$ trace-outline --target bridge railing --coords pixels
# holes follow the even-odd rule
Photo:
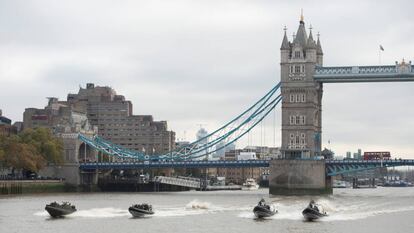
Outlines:
[[[200,179],[184,177],[171,177],[161,176],[157,176],[152,180],[157,183],[167,184],[181,186],[193,188],[200,188],[201,186],[201,181]]]
[[[319,67],[315,68],[315,75],[318,76],[327,75],[325,76],[345,75],[350,74],[348,75],[363,74],[396,74],[397,72],[397,66],[346,66],[342,67]]]
[[[357,82],[391,82],[410,81],[414,81],[414,67],[411,62],[406,62],[402,61],[401,63],[396,62],[396,65],[372,66],[354,66],[332,67],[327,67],[317,66],[314,73],[313,77],[315,81],[326,83]]]

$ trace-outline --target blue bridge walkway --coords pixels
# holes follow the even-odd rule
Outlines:
[[[152,162],[148,161],[144,162],[118,162],[104,163],[100,162],[80,163],[80,170],[109,169],[120,169],[124,170],[135,169],[173,168],[232,168],[255,167],[269,167],[269,160],[249,160],[227,161],[219,160],[221,161],[201,161],[170,161]],[[408,166],[414,166],[414,160],[337,160],[325,160],[326,166],[326,172],[327,176],[334,176],[342,174],[385,167]]]

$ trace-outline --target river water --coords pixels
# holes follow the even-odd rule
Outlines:
[[[301,212],[308,203],[311,197],[268,197],[268,189],[262,189],[255,191],[231,191],[199,192],[195,191],[168,193],[94,193],[52,194],[13,196],[0,196],[0,233],[23,232],[59,233],[74,232],[87,232],[91,233],[120,232],[124,233],[133,232],[162,232],[185,233],[206,232],[210,233],[227,232],[235,232],[239,233],[248,232],[289,232],[293,233],[302,232],[353,232],[375,233],[388,232],[414,232],[414,188],[384,188],[380,187],[375,189],[335,189],[332,196],[312,197],[318,202],[324,206],[329,216],[316,222],[304,222]],[[61,219],[51,219],[43,208],[46,204],[53,201],[69,201],[77,206],[78,211],[71,215]],[[251,210],[261,197],[271,200],[280,212],[268,220],[256,220]],[[155,212],[153,216],[140,219],[133,219],[127,210],[131,204],[143,202],[151,203]]]

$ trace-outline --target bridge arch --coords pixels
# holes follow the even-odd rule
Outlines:
[[[78,152],[78,161],[81,162],[96,162],[98,158],[97,156],[97,152],[90,146],[84,143],[82,143],[79,145]]]

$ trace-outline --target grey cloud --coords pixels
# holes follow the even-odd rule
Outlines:
[[[403,57],[407,60],[413,59],[414,50],[411,39],[414,34],[409,0],[393,1],[291,1],[283,3],[272,1],[175,1],[162,1],[4,1],[0,3],[0,104],[4,114],[16,120],[21,120],[24,107],[44,107],[47,95],[66,99],[66,93],[78,91],[78,84],[84,85],[88,82],[114,87],[117,92],[133,102],[135,114],[153,114],[155,119],[168,120],[170,127],[180,135],[187,130],[187,139],[193,138],[199,123],[206,123],[210,131],[235,116],[259,98],[279,81],[279,48],[282,40],[284,24],[288,27],[289,37],[297,28],[300,8],[304,8],[306,27],[312,23],[314,36],[320,30],[325,65],[353,65],[364,64],[373,65],[378,63],[378,46],[382,43],[385,49],[382,56],[382,64],[392,64]],[[332,147],[339,155],[356,147],[373,148],[383,145],[385,150],[410,152],[414,158],[414,148],[410,145],[414,126],[410,119],[414,114],[414,108],[409,107],[414,100],[413,83],[388,83],[384,84],[355,84],[325,85],[323,105],[324,145],[330,138]],[[280,138],[280,112],[278,112],[277,140]],[[271,131],[271,119],[266,127]]]

